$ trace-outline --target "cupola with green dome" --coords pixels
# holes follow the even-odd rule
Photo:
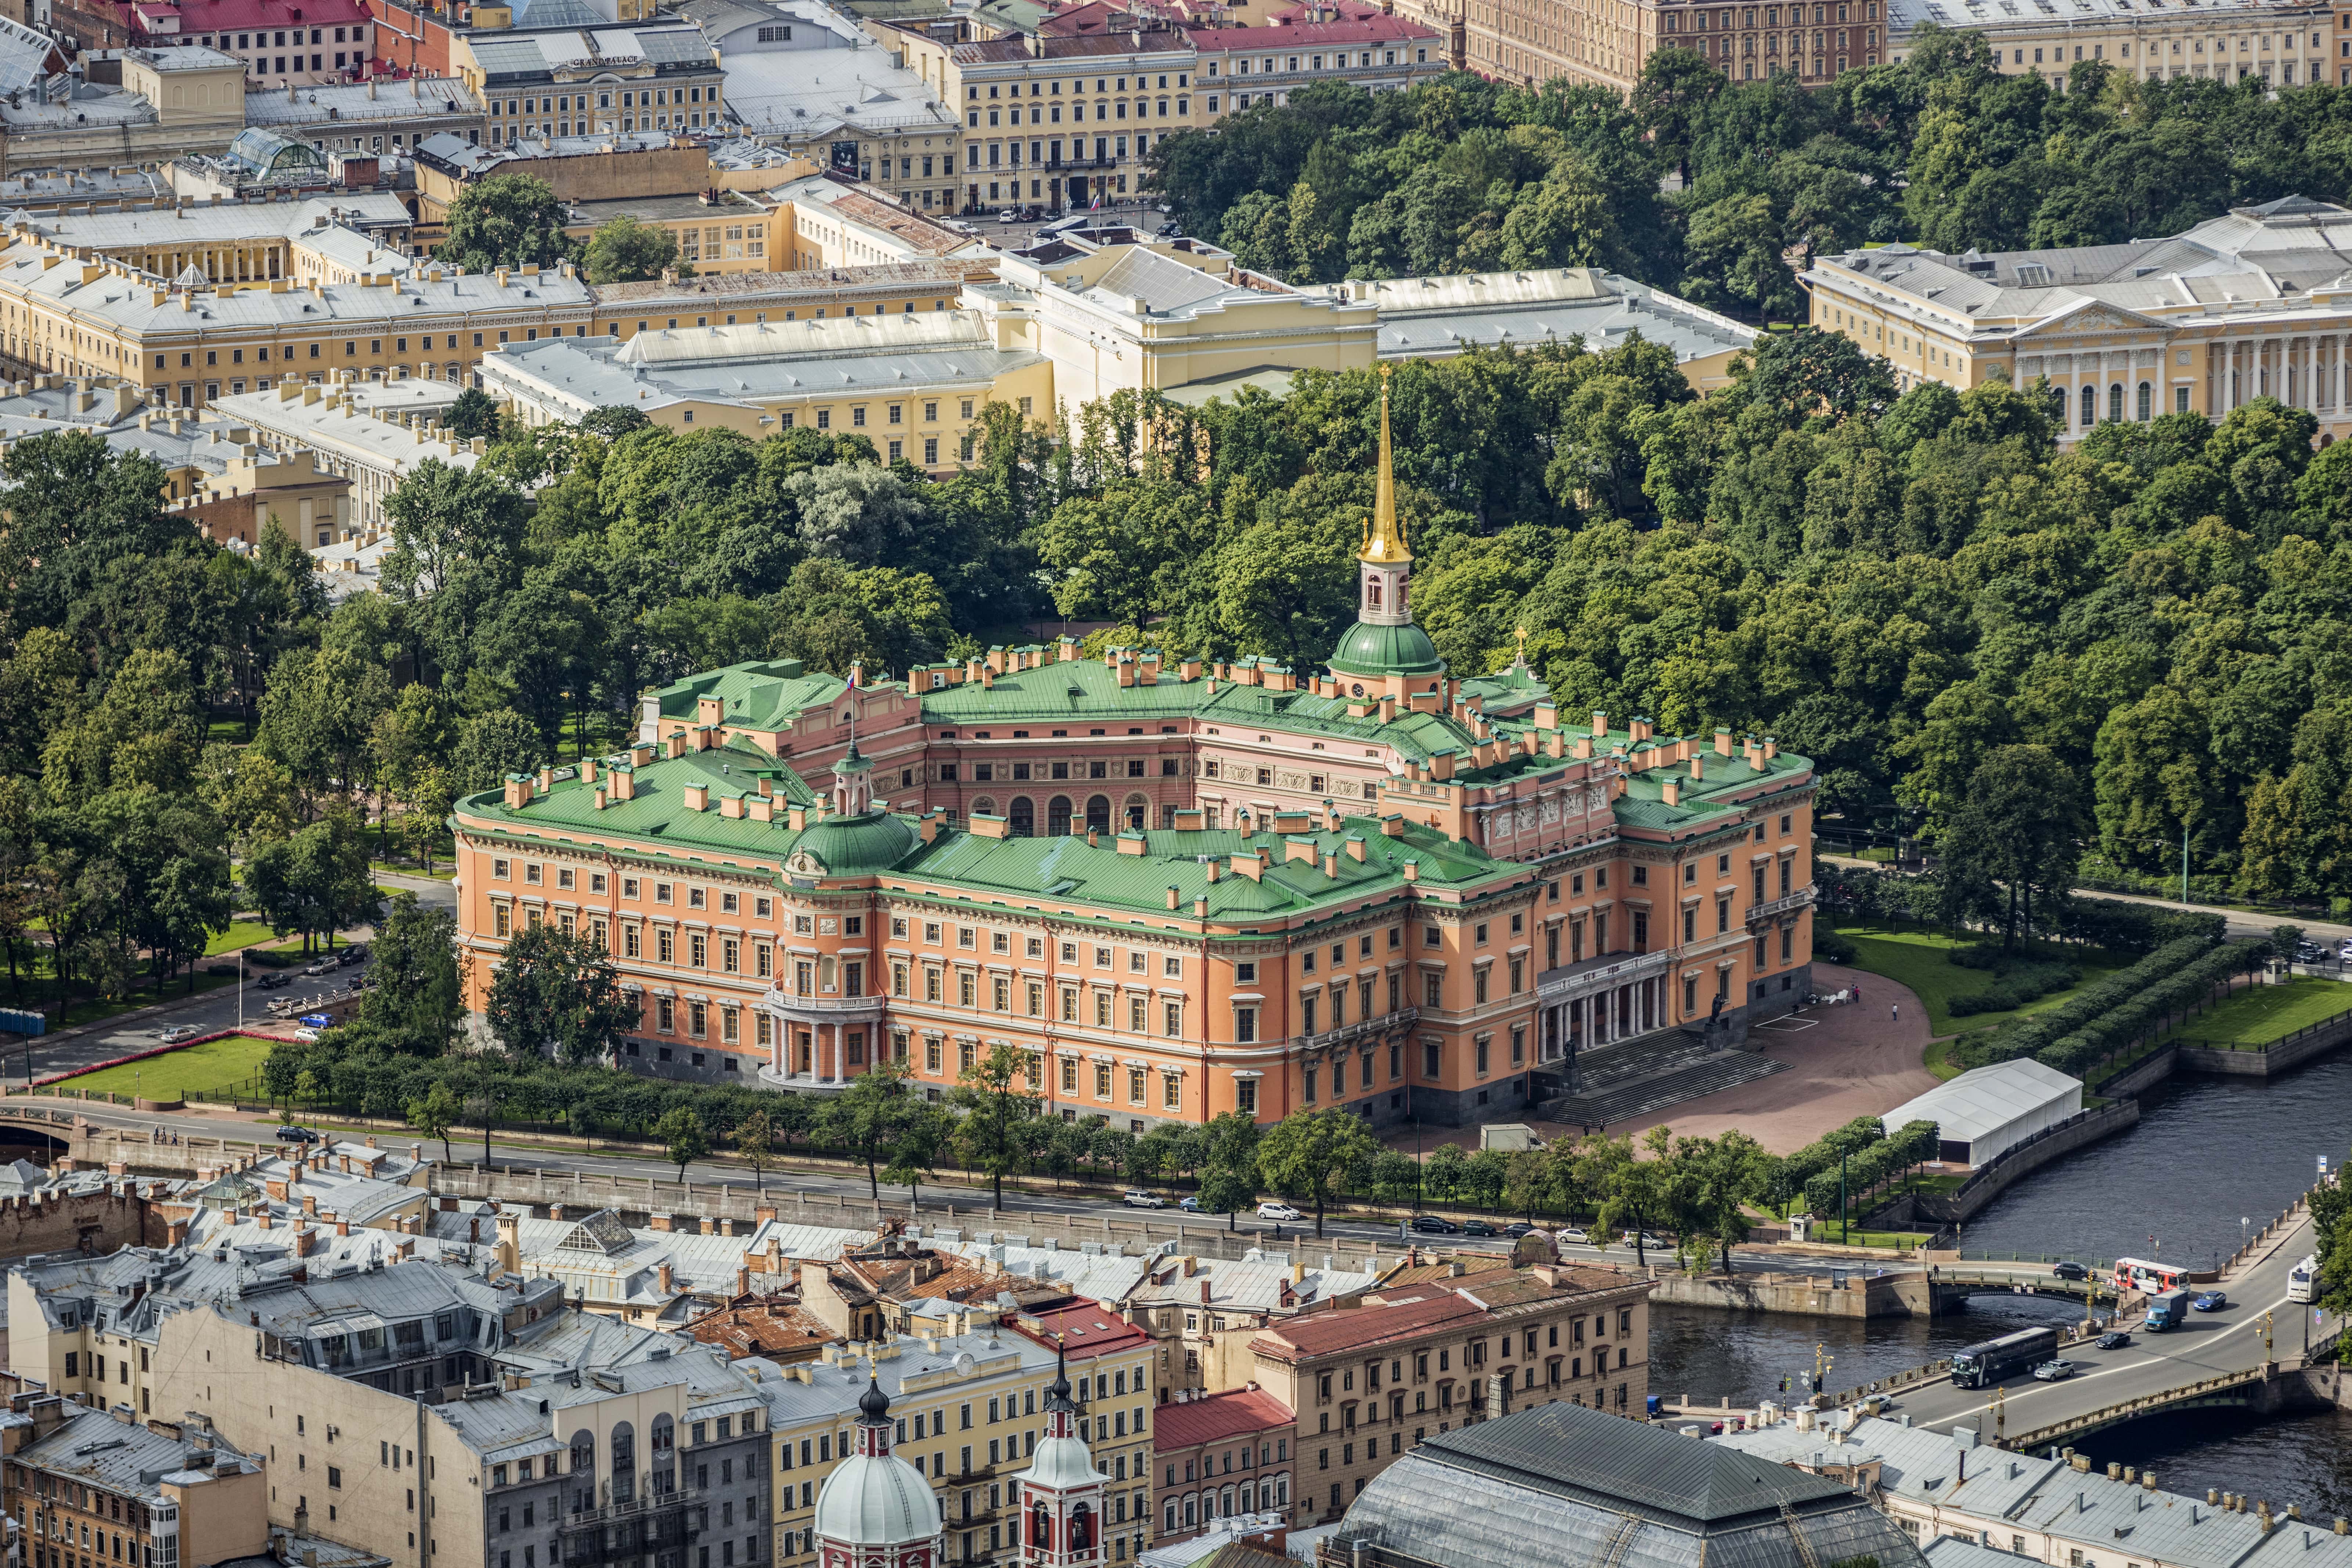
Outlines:
[[[892,868],[918,845],[921,835],[908,821],[874,805],[872,798],[872,762],[858,752],[854,735],[844,756],[835,764],[831,811],[805,826],[786,862],[787,869],[796,875],[843,878],[874,874]]]
[[[1393,475],[1388,384],[1390,367],[1383,365],[1375,504],[1360,549],[1360,616],[1339,639],[1328,667],[1344,686],[1367,679],[1388,683],[1392,678],[1439,677],[1446,667],[1426,633],[1412,623],[1409,603],[1412,555],[1397,507]],[[1365,695],[1360,688],[1349,695]]]

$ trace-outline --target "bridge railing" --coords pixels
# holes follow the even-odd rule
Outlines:
[[[2038,1447],[2054,1439],[2116,1422],[2137,1415],[2152,1413],[2241,1384],[2263,1382],[2269,1374],[2268,1364],[2260,1364],[2241,1371],[2220,1374],[2155,1394],[2142,1395],[1998,1440],[2002,1446],[2017,1448]]]

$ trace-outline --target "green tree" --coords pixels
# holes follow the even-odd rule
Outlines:
[[[455,1163],[449,1137],[463,1109],[453,1089],[446,1082],[435,1082],[425,1095],[409,1101],[405,1109],[406,1123],[425,1139],[437,1139],[444,1143],[445,1162]]]
[[[501,416],[497,401],[480,388],[468,386],[462,391],[442,417],[443,425],[453,437],[466,441],[480,438],[494,441],[499,437]]]
[[[653,1135],[665,1148],[666,1158],[679,1168],[678,1182],[683,1184],[687,1168],[693,1161],[707,1157],[710,1151],[709,1133],[699,1112],[693,1106],[677,1105],[664,1112],[653,1128]]]
[[[1278,1190],[1307,1194],[1314,1205],[1317,1236],[1323,1235],[1327,1190],[1329,1184],[1358,1162],[1374,1158],[1381,1150],[1360,1117],[1341,1109],[1297,1110],[1265,1131],[1257,1145],[1256,1163],[1260,1173]]]
[[[1727,88],[1726,79],[1706,58],[1691,49],[1680,47],[1654,49],[1644,60],[1633,92],[1633,107],[1657,155],[1675,163],[1681,183],[1687,187],[1691,178],[1690,158],[1693,143],[1715,100]]]
[[[1207,1151],[1201,1173],[1197,1201],[1202,1213],[1226,1213],[1230,1232],[1237,1229],[1237,1212],[1256,1203],[1258,1172],[1257,1156],[1261,1135],[1253,1117],[1238,1112],[1223,1112],[1212,1119],[1204,1130]]]
[[[380,920],[383,900],[376,890],[358,817],[347,808],[339,808],[293,835],[257,845],[249,851],[243,868],[246,894],[279,935],[299,931],[308,953],[315,937],[322,935],[330,951],[338,930]]]
[[[967,1163],[990,1177],[993,1208],[1003,1209],[1003,1179],[1022,1168],[1024,1127],[1034,1115],[1037,1103],[1031,1079],[1032,1063],[1029,1054],[1003,1043],[992,1047],[961,1074],[950,1100],[961,1114],[955,1133]]]
[[[2011,944],[2020,931],[2032,931],[2034,892],[2041,891],[2047,910],[2073,886],[2091,823],[2078,780],[2045,746],[2000,746],[1986,754],[1970,775],[1965,799],[1941,841],[1948,878],[1981,875],[2007,890],[2002,920],[2003,946]]]
[[[463,985],[467,963],[459,947],[455,910],[424,907],[412,891],[394,892],[372,942],[369,989],[362,996],[358,1016],[386,1032],[397,1050],[435,1058],[446,1053],[467,1016]]]
[[[887,1158],[902,1123],[917,1100],[907,1064],[887,1058],[875,1061],[866,1071],[852,1079],[845,1090],[826,1102],[818,1114],[818,1134],[836,1146],[848,1149],[866,1165],[869,1179],[869,1195],[879,1203],[877,1166]]]
[[[729,1137],[740,1159],[755,1173],[755,1190],[764,1192],[764,1172],[776,1164],[775,1127],[768,1112],[763,1110],[754,1111],[736,1123]]]
[[[530,174],[500,174],[467,184],[448,206],[446,221],[446,236],[435,253],[437,259],[478,273],[498,268],[553,265],[570,256],[571,246],[564,237],[565,208],[547,183]]]
[[[930,1176],[953,1131],[952,1119],[943,1108],[915,1097],[896,1125],[881,1180],[908,1187],[910,1205],[919,1202],[919,1184]]]
[[[667,272],[680,279],[694,276],[692,265],[681,263],[676,235],[667,228],[647,225],[625,215],[600,224],[588,241],[583,258],[589,283],[604,285],[658,279]]]
[[[621,989],[619,971],[603,946],[585,934],[567,931],[542,921],[513,933],[500,955],[484,1012],[488,1028],[514,1058],[530,1061],[547,1058],[575,1065],[608,1061],[617,1064],[625,1037],[640,1023],[640,1006]]]

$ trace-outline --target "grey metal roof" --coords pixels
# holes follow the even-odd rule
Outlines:
[[[1694,1441],[1664,1427],[1637,1424],[1581,1405],[1553,1404],[1442,1435],[1423,1446],[1437,1462],[1513,1477],[1523,1484],[1566,1491],[1597,1491],[1669,1515],[1706,1523],[1830,1496],[1851,1495],[1848,1489],[1721,1446]]]
[[[1532,1562],[1569,1568],[1790,1568],[1873,1556],[1883,1568],[1923,1568],[1920,1553],[1890,1520],[1844,1485],[1784,1469],[1730,1448],[1576,1405],[1554,1404],[1439,1436],[1391,1466],[1358,1498],[1340,1525],[1339,1537],[1371,1537],[1391,1552],[1449,1568],[1520,1568]]]

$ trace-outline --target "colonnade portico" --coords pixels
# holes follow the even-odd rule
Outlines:
[[[886,999],[877,996],[826,1001],[771,990],[762,1005],[772,1021],[771,1059],[758,1076],[770,1086],[806,1089],[839,1089],[874,1060]]]
[[[2283,330],[2225,337],[2211,346],[2215,395],[2214,417],[2221,417],[2257,397],[2269,396],[2288,406],[2345,417],[2347,402],[2352,402],[2352,332]]]
[[[1540,1016],[1539,1062],[1571,1061],[1575,1053],[1625,1039],[1667,1026],[1672,1020],[1669,996],[1671,952],[1612,956],[1565,966],[1538,977],[1538,995]]]

